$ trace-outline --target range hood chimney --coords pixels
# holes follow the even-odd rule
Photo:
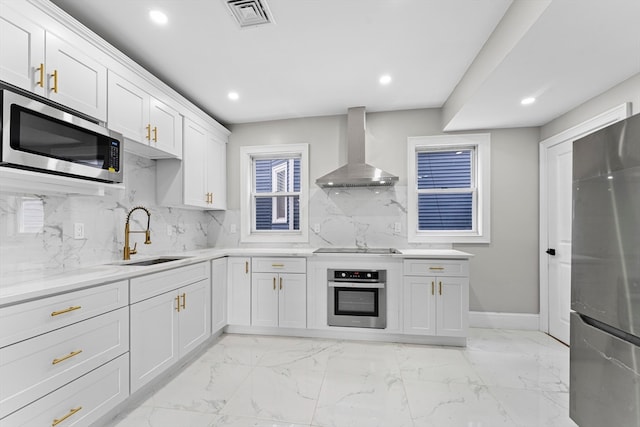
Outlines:
[[[348,109],[347,128],[347,164],[317,179],[316,184],[324,188],[349,187],[386,186],[394,185],[398,181],[398,177],[375,167],[365,163],[365,107],[353,107]]]

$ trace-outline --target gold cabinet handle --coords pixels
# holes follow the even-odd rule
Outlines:
[[[279,289],[282,290],[283,288],[283,279],[284,278],[280,277],[279,282]]]
[[[275,268],[282,268],[286,265],[282,264],[272,264],[272,267]]]
[[[73,351],[67,355],[60,358],[57,358],[52,361],[52,365],[55,365],[66,360],[71,358],[83,352],[81,351],[83,350],[76,350],[78,351]]]
[[[213,204],[213,193],[209,193],[210,197],[210,203]]]
[[[440,280],[439,285],[439,295],[442,295],[442,283]]]
[[[153,140],[155,142],[159,141],[158,140],[158,132],[157,127],[154,127],[153,130],[154,135]]]
[[[82,405],[81,407],[74,408],[70,410],[67,414],[60,418],[52,420],[52,427],[54,427],[73,415],[80,411],[82,409]]]
[[[72,306],[62,310],[52,312],[51,315],[52,317],[63,314],[80,309],[81,309],[81,306]]]
[[[441,271],[444,270],[444,267],[429,267],[429,270],[437,271]]]
[[[39,80],[37,83],[38,86],[43,87],[44,87],[44,75],[45,71],[44,64],[40,62],[40,66],[36,69],[39,71]]]
[[[433,280],[431,283],[431,289],[432,295],[435,295],[435,283]]]
[[[146,127],[147,132],[146,139],[150,141],[151,141],[151,126],[149,123]]]
[[[54,93],[58,93],[59,88],[58,87],[58,70],[54,70],[52,74],[53,80],[53,86],[52,90]]]
[[[273,277],[273,290],[276,290],[276,277]]]
[[[176,310],[178,312],[180,312],[180,307],[181,309],[180,302],[180,296],[178,296],[180,295],[176,296],[175,300],[177,301]]]
[[[183,293],[182,295],[182,299],[183,301],[181,307],[182,309],[186,309],[186,293]]]
[[[249,270],[249,262],[247,261],[245,261],[245,273],[248,274]]]

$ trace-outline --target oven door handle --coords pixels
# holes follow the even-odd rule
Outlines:
[[[371,288],[382,289],[386,287],[384,282],[369,283],[364,282],[342,282],[328,281],[328,287],[349,288],[364,288],[362,289]]]

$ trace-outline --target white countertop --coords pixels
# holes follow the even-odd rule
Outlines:
[[[158,256],[140,257],[130,261],[134,262],[163,257],[185,257],[176,261],[146,266],[129,266],[123,261],[117,261],[112,263],[92,266],[75,270],[55,272],[49,271],[20,273],[0,278],[0,306],[8,305],[97,285],[149,274],[199,262],[206,261],[227,256],[290,256],[303,257],[352,256],[358,258],[367,257],[414,258],[467,259],[474,256],[465,252],[449,249],[400,249],[401,254],[313,254],[314,248],[245,248],[223,249],[212,248],[180,253],[172,253]]]

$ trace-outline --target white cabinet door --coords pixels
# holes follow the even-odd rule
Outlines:
[[[131,369],[131,389],[132,393],[164,371],[178,360],[179,356],[177,343],[179,330],[177,325],[178,319],[178,292],[169,292],[131,305],[130,309],[131,343],[130,347]]]
[[[41,26],[15,12],[5,4],[2,4],[0,16],[0,80],[4,81],[28,91],[41,95],[45,95],[46,78],[44,61],[45,31]]]
[[[219,258],[211,261],[211,280],[212,284],[211,297],[212,321],[212,333],[214,333],[225,327],[227,323],[227,258]]]
[[[180,310],[178,315],[179,323],[179,353],[181,358],[207,339],[210,335],[211,330],[210,291],[210,280],[206,279],[177,290],[180,301]]]
[[[206,179],[206,149],[208,142],[208,136],[206,130],[191,120],[185,118],[184,127],[184,137],[185,145],[183,155],[183,170],[184,181],[181,189],[184,193],[184,204],[194,206],[207,207],[208,200],[205,187]]]
[[[251,324],[251,258],[247,257],[229,257],[228,260],[228,323],[232,325],[243,325],[247,326]]]
[[[306,328],[306,274],[290,274],[280,273],[278,280],[279,297],[278,306],[278,324],[280,327],[301,328]]]
[[[133,141],[143,143],[147,146],[150,136],[150,129],[147,133],[147,127],[150,123],[149,114],[149,94],[142,89],[116,74],[109,71],[108,78],[108,124],[110,129],[120,133],[125,137]]]
[[[252,279],[251,296],[251,324],[254,326],[278,326],[278,275],[271,273],[253,273]]]
[[[166,153],[170,153],[179,159],[182,155],[182,117],[175,109],[153,97],[150,97],[149,111],[150,135],[150,145]]]
[[[48,95],[50,99],[68,107],[89,115],[101,121],[107,121],[107,70],[105,66],[74,45],[71,41],[64,41],[51,33],[47,32],[46,41],[45,63],[47,68],[48,88]]]
[[[436,310],[437,316],[436,327],[438,335],[444,336],[461,337],[466,337],[468,328],[468,292],[469,282],[468,278],[462,277],[437,277],[437,305]]]
[[[226,143],[209,137],[208,143],[206,144],[207,152],[206,158],[207,162],[205,167],[207,171],[207,182],[205,191],[211,194],[210,199],[211,203],[208,207],[215,209],[225,210],[227,207],[226,182]]]
[[[424,335],[436,335],[436,326],[435,322],[436,312],[436,300],[435,296],[436,286],[435,277],[404,276],[404,329],[405,333]]]

